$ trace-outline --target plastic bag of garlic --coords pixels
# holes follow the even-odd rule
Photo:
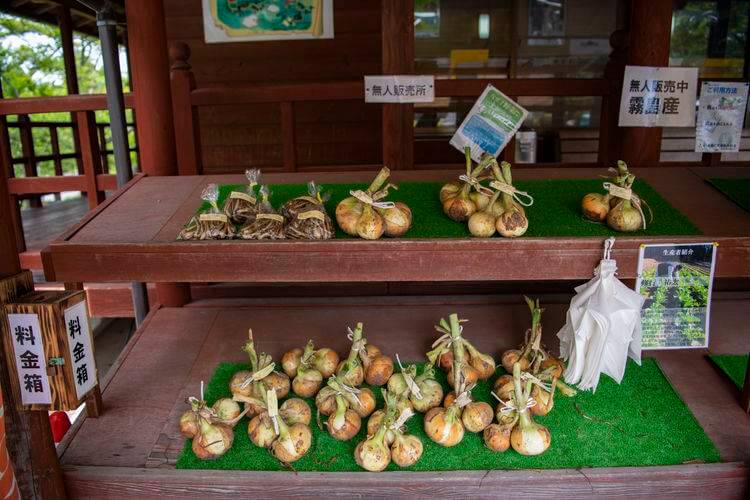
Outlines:
[[[557,334],[560,341],[561,357],[567,361],[567,368],[563,375],[566,382],[577,385],[582,390],[596,390],[601,373],[607,374],[619,384],[623,377],[628,355],[640,365],[641,359],[641,320],[640,311],[645,299],[638,293],[625,286],[615,275],[617,268],[616,261],[610,258],[615,239],[611,237],[605,241],[604,257],[596,269],[594,279],[578,287],[568,310],[566,323]]]

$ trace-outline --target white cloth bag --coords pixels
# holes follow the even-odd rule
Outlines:
[[[601,372],[605,373],[619,383],[623,377],[628,356],[641,364],[641,309],[644,299],[640,294],[628,288],[615,277],[616,262],[610,258],[615,239],[611,237],[605,241],[604,257],[594,272],[594,279],[574,289],[576,293],[568,310],[566,323],[558,333],[561,357],[568,362],[564,375],[565,382],[576,385],[583,390],[596,390]]]

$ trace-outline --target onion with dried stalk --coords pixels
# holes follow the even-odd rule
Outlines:
[[[513,367],[516,363],[520,363],[521,370],[527,371],[535,362],[540,364],[550,356],[544,349],[541,342],[542,336],[541,315],[543,311],[539,306],[538,300],[535,301],[527,297],[524,297],[527,304],[531,312],[532,322],[531,328],[526,332],[526,338],[524,343],[520,349],[513,349],[505,351],[501,357],[501,363],[506,372],[512,372]]]
[[[241,190],[234,190],[230,192],[223,206],[223,211],[234,225],[243,225],[250,221],[254,220],[256,215],[259,211],[259,206],[256,193],[256,187],[259,183],[260,179],[260,169],[249,169],[244,172],[249,183]]]
[[[501,199],[503,212],[496,218],[496,230],[501,236],[508,237],[515,237],[522,236],[527,231],[529,223],[524,207],[533,204],[533,199],[528,193],[518,190],[513,186],[510,163],[502,161],[499,170],[496,165],[492,168],[495,179],[490,184],[490,186],[502,192]],[[524,203],[522,197],[526,199]]]
[[[260,189],[261,200],[257,205],[257,213],[241,227],[239,231],[239,237],[243,239],[264,240],[276,240],[285,238],[284,226],[285,220],[283,216],[276,212],[270,202],[270,192],[267,186],[263,185]]]
[[[478,210],[484,209],[488,205],[491,195],[481,185],[480,175],[495,159],[487,155],[483,156],[479,164],[473,168],[470,147],[464,149],[466,165],[466,173],[461,175],[458,181],[453,181],[446,184],[440,190],[440,199],[445,215],[456,221],[466,221]]]
[[[349,440],[359,431],[361,424],[361,419],[371,415],[375,409],[376,402],[372,391],[368,388],[361,389],[347,385],[340,379],[332,375],[327,382],[327,387],[323,388],[315,399],[319,414],[329,415],[326,425],[329,434],[337,440]]]
[[[497,202],[502,193],[501,191],[495,191],[485,208],[474,213],[468,218],[468,228],[473,237],[488,238],[494,235],[496,231],[496,223],[497,219],[502,212],[502,205],[500,205],[501,209],[497,210]]]
[[[296,368],[294,377],[292,381],[292,390],[298,395],[305,398],[312,397],[319,391],[323,383],[323,375],[313,365],[315,351],[315,347],[313,341],[309,340],[304,350],[297,367]]]
[[[430,409],[439,406],[443,398],[443,390],[441,384],[435,379],[434,368],[430,365],[425,365],[422,374],[416,376],[417,370],[416,365],[410,365],[405,368],[402,366],[397,354],[396,358],[401,371],[392,375],[388,382],[388,388],[390,393],[396,394],[399,398],[403,398],[410,403],[413,409],[423,414]]]
[[[521,369],[520,364],[516,363],[513,368],[514,382],[515,386],[513,404],[518,414],[518,422],[511,431],[510,442],[514,450],[523,455],[531,456],[543,453],[548,449],[551,443],[551,436],[549,430],[544,426],[536,422],[530,412],[530,408],[534,406],[535,402],[531,396],[533,384],[531,380],[527,381],[525,388],[521,388]]]
[[[278,407],[278,403],[275,392],[272,389],[266,392],[267,407],[267,411],[260,415],[261,418],[267,418],[270,422],[272,431],[275,438],[267,446],[274,457],[283,463],[290,463],[300,459],[309,451],[312,443],[312,433],[308,425],[300,421],[293,423],[284,419],[283,414]]]
[[[632,190],[632,185],[635,180],[635,176],[629,173],[621,185],[616,189],[610,185],[609,189],[610,195],[613,195],[614,205],[609,211],[607,215],[607,225],[614,230],[622,232],[632,232],[641,229],[646,230],[646,220],[641,206],[644,202]]]
[[[281,213],[287,222],[284,229],[286,238],[291,239],[309,239],[320,240],[333,238],[334,234],[333,224],[325,209],[324,203],[328,199],[328,195],[321,195],[321,188],[312,181],[308,183],[308,195],[295,198],[284,204],[281,209]]]
[[[210,205],[206,210],[192,217],[179,234],[177,240],[212,240],[231,239],[235,237],[236,231],[234,226],[226,215],[218,208],[219,189],[217,184],[211,183],[202,190],[201,198]]]
[[[361,359],[360,352],[364,357],[368,356],[365,350],[366,340],[363,336],[363,323],[357,323],[354,330],[347,328],[349,340],[352,342],[349,354],[346,359],[342,360],[337,368],[336,373],[343,383],[352,386],[358,386],[362,384],[364,380],[364,367]]]

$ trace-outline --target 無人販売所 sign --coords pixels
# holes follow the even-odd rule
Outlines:
[[[479,162],[483,152],[493,156],[497,157],[519,129],[528,115],[527,111],[507,96],[491,85],[488,85],[475,103],[458,129],[450,140],[451,145],[463,152],[465,147],[470,147],[472,159]]]
[[[377,75],[364,77],[365,97],[365,102],[372,103],[400,103],[433,102],[435,96],[434,75]]]
[[[717,247],[715,243],[690,243],[688,244],[664,244],[642,245],[640,250],[636,288],[645,298],[641,316],[642,334],[642,349],[700,348],[708,346],[709,332],[709,320],[712,286]]]
[[[696,128],[696,137],[695,152],[739,152],[744,117],[747,105],[749,82],[704,82],[702,84]]]
[[[619,113],[619,127],[685,127],[694,125],[698,72],[697,68],[685,68],[626,66]]]

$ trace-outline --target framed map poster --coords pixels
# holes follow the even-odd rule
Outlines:
[[[203,0],[203,14],[204,34],[206,43],[218,43],[256,41],[334,38],[333,21],[333,0]]]

